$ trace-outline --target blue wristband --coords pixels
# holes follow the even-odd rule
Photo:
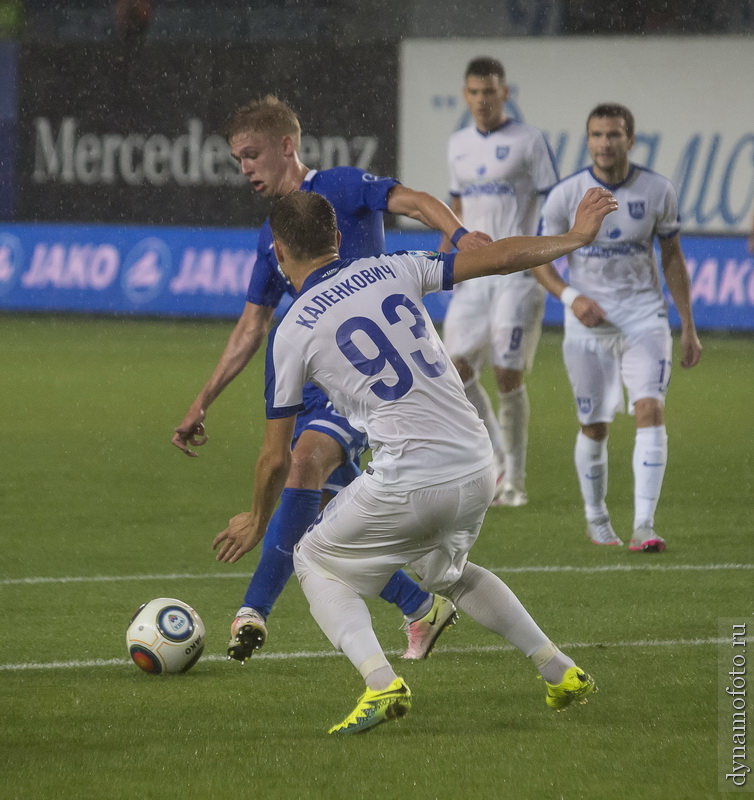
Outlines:
[[[468,233],[468,230],[463,227],[459,227],[453,234],[450,238],[451,243],[457,248],[460,238],[461,238]]]

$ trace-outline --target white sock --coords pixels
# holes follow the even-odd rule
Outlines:
[[[341,650],[362,675],[365,680],[371,679],[376,685],[367,684],[370,689],[379,690],[386,688],[396,677],[373,631],[371,618],[366,603],[354,590],[335,580],[322,577],[308,568],[296,554],[293,560],[301,587],[309,603],[312,616],[335,648]],[[384,681],[392,674],[391,680]]]
[[[478,379],[474,378],[464,386],[467,397],[474,407],[487,429],[492,445],[496,460],[500,463],[501,469],[504,465],[505,453],[501,430],[488,394],[481,384]]]
[[[445,594],[460,608],[480,624],[504,638],[529,658],[550,643],[548,638],[541,630],[512,591],[500,578],[478,565],[468,562],[459,581]]]
[[[503,394],[499,392],[499,416],[503,447],[505,452],[505,466],[506,480],[517,486],[523,486],[525,476],[530,406],[526,386],[522,384],[517,389]]]
[[[655,512],[659,499],[665,471],[668,453],[666,427],[662,426],[637,428],[633,458],[633,468],[635,484],[634,499],[635,507],[634,529],[645,523],[653,525]]]
[[[530,658],[544,679],[549,683],[556,685],[562,683],[566,670],[575,665],[575,662],[561,651],[550,641],[548,644],[534,653]]]
[[[389,666],[379,668],[369,673],[365,677],[366,686],[373,691],[383,691],[388,688],[393,681],[396,680],[397,676],[393,669]]]
[[[596,441],[586,436],[579,430],[576,442],[574,460],[585,509],[586,520],[593,520],[607,514],[606,498],[608,486],[608,466],[607,437],[601,441]]]
[[[446,593],[459,607],[480,624],[503,637],[529,658],[545,680],[553,684],[561,683],[566,670],[576,663],[559,650],[542,631],[515,595],[504,582],[488,570],[468,562],[460,579],[451,590]]]

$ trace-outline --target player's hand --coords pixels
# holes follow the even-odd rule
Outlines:
[[[250,512],[242,512],[231,519],[227,528],[216,535],[212,543],[213,551],[220,547],[215,560],[227,563],[235,563],[246,553],[252,550],[262,539],[264,535],[264,531],[259,532],[253,524]]]
[[[187,456],[197,458],[198,454],[191,450],[188,446],[198,447],[204,445],[208,439],[205,429],[204,420],[206,413],[203,408],[199,408],[198,411],[190,410],[187,414],[180,426],[174,429],[174,434],[171,440],[172,444],[184,452]]]
[[[490,236],[480,231],[472,231],[466,233],[458,239],[457,248],[460,251],[465,251],[474,250],[487,245],[493,241]]]
[[[576,212],[574,224],[570,232],[584,238],[584,244],[588,244],[597,236],[603,220],[607,215],[618,209],[618,202],[609,190],[597,187],[593,187],[586,192],[579,205]]]
[[[606,321],[606,314],[600,305],[595,301],[584,295],[579,295],[573,302],[571,307],[577,319],[585,326],[591,328],[599,325]]]
[[[680,362],[682,367],[686,368],[690,368],[695,366],[699,363],[703,349],[695,330],[687,331],[681,331],[681,345],[682,353]]]

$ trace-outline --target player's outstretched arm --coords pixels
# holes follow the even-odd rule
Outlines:
[[[189,457],[199,457],[189,446],[196,447],[203,445],[207,440],[204,421],[208,407],[224,389],[245,367],[258,350],[268,331],[273,318],[274,308],[247,302],[243,312],[229,338],[225,348],[211,377],[199,393],[187,412],[182,422],[175,430],[171,442]]]
[[[698,338],[693,317],[691,298],[690,281],[678,235],[670,239],[661,239],[659,243],[662,267],[668,289],[672,297],[681,321],[681,366],[687,368],[695,367],[701,359],[702,346]]]
[[[442,232],[447,240],[460,250],[472,250],[489,244],[492,240],[488,235],[479,231],[466,231],[457,215],[444,203],[426,192],[417,191],[401,185],[396,185],[391,190],[388,196],[387,210],[391,213],[406,216],[421,222],[428,227]]]
[[[593,187],[586,192],[577,209],[573,226],[567,233],[553,236],[517,236],[499,240],[486,247],[469,252],[462,252],[456,256],[454,266],[454,283],[481,276],[497,274],[508,274],[533,268],[555,260],[591,242],[596,236],[604,218],[618,207],[617,201],[607,189]]]
[[[264,439],[257,462],[255,471],[251,511],[238,514],[230,520],[228,528],[217,534],[212,543],[213,549],[219,549],[216,560],[228,563],[234,563],[251,550],[262,540],[288,476],[291,463],[291,447],[296,419],[295,415],[290,417],[268,420]]]

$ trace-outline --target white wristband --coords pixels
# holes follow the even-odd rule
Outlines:
[[[560,299],[564,306],[572,307],[573,303],[578,296],[580,296],[579,292],[571,286],[566,286],[561,293]]]

